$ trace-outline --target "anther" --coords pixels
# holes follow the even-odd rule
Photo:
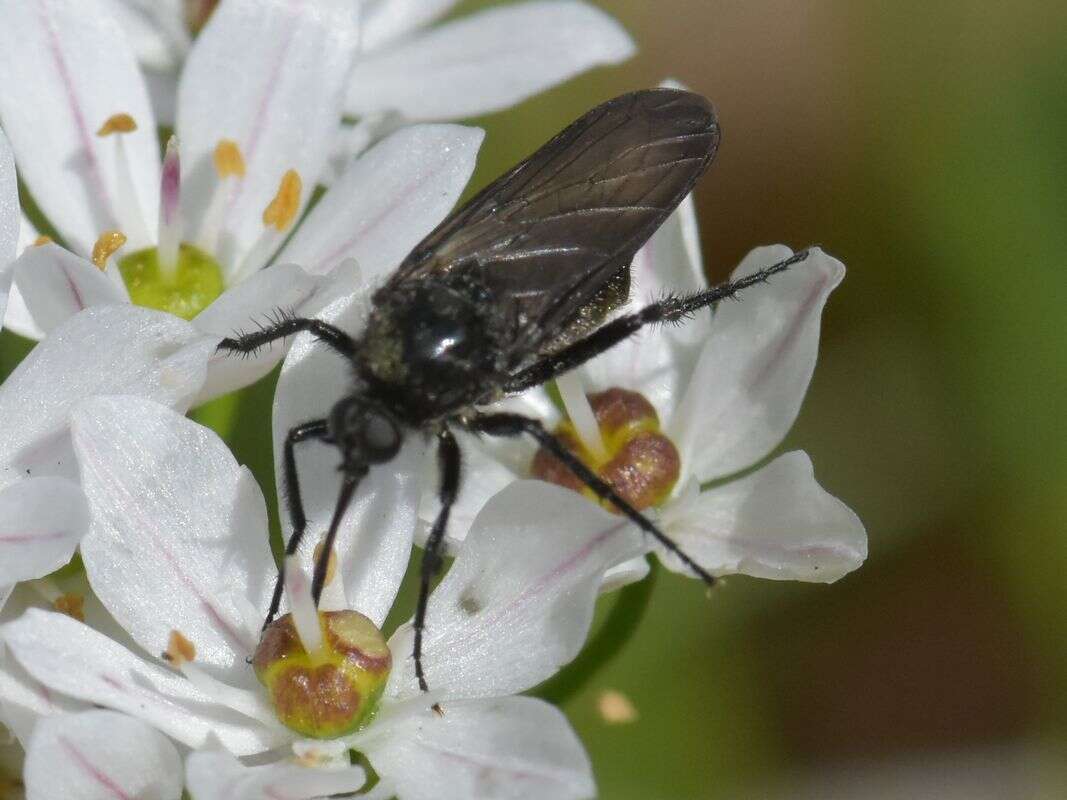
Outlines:
[[[50,236],[44,235],[38,235],[32,244],[33,247],[39,247],[53,242],[53,240]]]
[[[104,137],[118,133],[130,133],[136,131],[138,128],[137,124],[133,117],[127,113],[118,113],[109,117],[96,132],[97,136]]]
[[[299,208],[302,189],[302,181],[297,171],[291,169],[286,171],[281,180],[276,194],[264,211],[262,218],[264,225],[272,227],[279,232],[284,232],[295,220]]]
[[[324,586],[330,585],[333,581],[336,575],[337,567],[337,557],[335,548],[331,548],[329,559],[327,565],[327,569]],[[321,542],[314,548],[314,563],[318,563],[322,555],[325,542]]]
[[[121,231],[115,230],[103,232],[93,246],[91,260],[101,271],[105,271],[107,263],[111,256],[126,243],[127,238]]]
[[[85,597],[82,595],[71,593],[59,595],[52,603],[53,609],[81,622],[85,622],[84,607]]]
[[[244,177],[246,170],[245,162],[238,143],[230,139],[222,139],[216,145],[213,156],[214,167],[219,178],[223,179],[231,176]]]
[[[175,666],[179,668],[186,663],[194,661],[196,656],[196,652],[194,644],[178,630],[172,630],[169,637],[167,649],[163,654],[164,659]]]

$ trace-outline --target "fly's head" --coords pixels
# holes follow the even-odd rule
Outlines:
[[[401,427],[395,417],[381,405],[360,393],[356,393],[341,399],[335,404],[328,418],[330,438],[342,452],[342,468],[347,471],[362,470],[370,466],[386,462],[395,457],[402,443]]]

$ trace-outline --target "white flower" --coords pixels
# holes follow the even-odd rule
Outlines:
[[[0,129],[0,327],[2,327],[8,300],[12,277],[11,264],[15,258],[20,226],[20,210],[14,161],[7,138]]]
[[[257,485],[213,433],[156,404],[131,397],[92,399],[74,413],[73,435],[93,524],[82,543],[82,556],[95,594],[150,658],[168,649],[175,629],[195,646],[195,661],[178,661],[181,675],[66,617],[35,609],[0,628],[0,637],[24,674],[53,692],[139,717],[188,747],[204,747],[212,733],[233,755],[246,756],[290,747],[304,763],[316,758],[331,761],[351,746],[365,754],[386,787],[400,798],[587,797],[594,792],[587,759],[560,712],[537,700],[510,696],[542,682],[577,654],[591,623],[595,594],[606,569],[645,550],[642,536],[626,520],[591,507],[577,495],[541,482],[517,482],[488,503],[474,522],[463,551],[431,598],[423,656],[432,693],[420,694],[413,672],[411,627],[404,625],[388,640],[394,666],[376,716],[365,728],[337,743],[305,741],[279,724],[246,658],[254,653],[275,573],[267,542],[266,508]],[[413,507],[419,483],[409,477],[378,497],[367,497],[351,512],[363,521],[358,532],[347,526],[336,547],[338,573],[323,595],[321,609],[355,608],[380,627],[400,585],[393,550],[409,548],[408,526],[395,524],[391,502]],[[256,773],[211,751],[190,757],[189,775],[206,797],[222,796],[226,787],[256,786]],[[300,623],[311,602],[305,572],[293,562],[287,572],[287,590],[302,641],[314,641],[316,626]],[[16,690],[0,682],[1,697]],[[443,716],[430,709],[433,702],[442,704]]]
[[[352,0],[351,7],[361,13],[360,53],[347,80],[346,112],[360,119],[362,124],[343,130],[348,152],[359,151],[369,134],[395,115],[410,121],[442,121],[474,116],[506,108],[591,68],[621,62],[634,54],[634,43],[618,22],[592,5],[578,0],[535,0],[492,8],[440,24],[433,24],[456,6],[459,0]],[[190,45],[189,28],[202,25],[215,2],[182,3],[177,0],[108,0],[129,36],[149,79],[160,118],[171,122],[177,73]]]
[[[816,248],[808,259],[763,284],[746,290],[740,302],[724,301],[713,315],[704,312],[681,325],[649,327],[558,381],[562,398],[588,450],[596,447],[597,427],[585,394],[619,388],[642,394],[656,410],[663,433],[674,443],[680,457],[680,473],[667,500],[645,511],[700,565],[713,574],[744,573],[755,577],[831,582],[857,567],[867,557],[866,534],[857,515],[817,484],[809,457],[800,451],[786,453],[739,479],[730,477],[757,464],[780,443],[796,417],[815,366],[822,309],[829,294],[845,275],[841,263]],[[634,258],[631,299],[623,311],[633,311],[671,292],[695,291],[705,287],[692,202],[689,198]],[[453,507],[448,534],[458,542],[486,500],[510,482],[529,475],[536,447],[524,441],[497,442],[460,433],[466,468],[457,505]],[[501,404],[555,425],[562,416],[543,386]],[[735,279],[787,258],[793,251],[778,245],[754,250],[733,273]],[[612,578],[619,583],[641,577],[648,567],[640,560]],[[436,514],[436,497],[428,489],[420,510],[425,524]],[[656,548],[669,568],[691,575],[677,559]]]
[[[281,307],[309,316],[338,293],[350,292],[357,282],[353,258],[372,273],[377,259],[405,253],[438,223],[458,197],[472,171],[482,132],[453,125],[428,125],[402,130],[354,162],[283,248],[326,165],[341,117],[343,95],[359,35],[349,0],[301,4],[232,0],[220,6],[190,51],[179,83],[177,133],[161,163],[147,90],[123,33],[98,0],[46,0],[31,6],[17,0],[0,0],[0,82],[0,113],[24,181],[72,253],[50,244],[25,251],[15,264],[15,289],[5,325],[38,338],[83,306],[132,301],[191,317],[199,330],[222,337]],[[277,346],[252,359],[213,357],[201,400],[246,385],[266,373],[285,351]]]
[[[124,393],[144,396],[184,411],[205,384],[208,360],[217,345],[218,337],[205,337],[190,324],[174,316],[130,305],[92,307],[74,316],[54,330],[47,340],[36,346],[0,387],[0,607],[16,582],[42,576],[67,563],[88,525],[88,514],[79,484],[68,429],[71,410],[80,402],[100,394]]]

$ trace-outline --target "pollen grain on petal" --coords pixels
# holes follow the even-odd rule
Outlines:
[[[71,593],[61,595],[54,600],[52,604],[54,610],[81,622],[85,622],[84,607],[85,599],[83,595]]]
[[[44,235],[39,235],[32,244],[33,247],[39,247],[53,242],[53,240],[50,236]]]
[[[137,130],[138,126],[133,117],[127,113],[118,113],[108,117],[97,131],[98,136],[103,137],[118,133],[129,133]]]
[[[276,195],[263,212],[263,222],[265,226],[273,227],[279,232],[284,232],[294,221],[299,209],[302,190],[302,181],[297,171],[290,169],[283,175]]]
[[[214,166],[219,179],[232,176],[239,177],[244,177],[246,170],[244,158],[237,142],[230,139],[221,139],[216,145],[213,156]]]
[[[103,232],[93,246],[91,260],[99,269],[104,270],[109,258],[126,243],[127,238],[121,231],[115,230],[111,230]]]
[[[164,652],[163,657],[172,664],[179,668],[185,663],[194,661],[196,656],[196,652],[194,644],[178,630],[172,630],[169,637],[167,650]]]

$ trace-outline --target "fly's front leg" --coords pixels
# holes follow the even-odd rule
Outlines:
[[[422,643],[431,582],[442,566],[442,554],[444,537],[451,508],[458,493],[461,469],[461,458],[458,445],[452,433],[445,427],[438,434],[438,460],[441,476],[439,495],[441,506],[425,545],[421,571],[419,593],[414,622],[414,648],[413,655],[416,675],[421,691],[429,690],[422,661]]]
[[[307,331],[342,356],[349,358],[355,353],[355,343],[347,333],[320,320],[294,317],[287,317],[253,332],[223,339],[218,346],[219,351],[248,355],[254,355],[261,348],[275,341]]]

